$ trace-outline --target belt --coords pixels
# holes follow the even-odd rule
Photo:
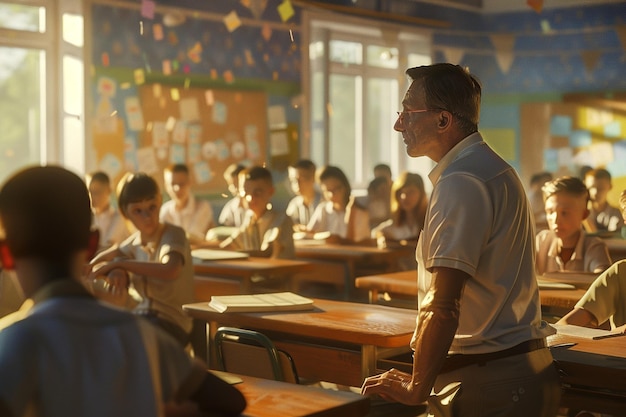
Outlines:
[[[478,354],[459,354],[449,355],[446,359],[441,369],[440,373],[445,373],[472,365],[483,365],[488,362],[516,355],[528,353],[546,347],[545,339],[532,339],[504,350],[494,352]]]

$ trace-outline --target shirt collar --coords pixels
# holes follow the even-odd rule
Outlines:
[[[72,279],[64,278],[62,279],[57,279],[46,284],[38,290],[35,293],[32,297],[34,304],[37,304],[52,298],[61,297],[70,297],[68,296],[77,297],[92,297],[86,289],[79,283]]]
[[[463,151],[476,144],[483,142],[483,138],[479,132],[476,132],[463,139],[458,143],[443,156],[439,162],[431,171],[428,176],[433,186],[438,181],[443,172]]]

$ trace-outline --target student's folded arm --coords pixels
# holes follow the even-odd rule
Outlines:
[[[132,259],[123,259],[111,262],[109,265],[111,269],[116,268],[121,268],[127,271],[135,274],[142,275],[152,278],[167,280],[174,280],[178,278],[184,265],[184,260],[183,255],[178,252],[171,252],[162,257],[161,262],[151,262],[139,261]]]

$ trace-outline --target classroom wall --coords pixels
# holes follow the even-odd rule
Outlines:
[[[487,140],[527,179],[539,167],[534,158],[530,164],[524,159],[529,147],[542,146],[534,155],[544,155],[552,149],[550,140],[533,141],[533,135],[525,136],[525,125],[534,121],[522,116],[524,106],[537,106],[549,112],[551,103],[561,102],[564,94],[575,92],[599,92],[608,94],[626,90],[626,62],[624,49],[626,41],[626,3],[524,12],[484,14],[414,2],[326,1],[329,5],[347,7],[381,13],[384,19],[394,20],[388,16],[413,16],[422,20],[418,24],[433,31],[433,62],[449,61],[466,66],[482,80],[484,93],[481,126]],[[185,0],[157,0],[158,6],[166,8],[177,6],[198,11],[178,27],[167,28],[160,13],[151,17],[134,1],[131,9],[93,4],[92,13],[94,17],[92,57],[96,75],[114,70],[125,72],[130,89],[136,88],[137,80],[203,88],[224,88],[236,90],[260,90],[266,92],[268,107],[275,105],[285,108],[284,123],[299,126],[299,109],[292,104],[299,102],[302,52],[301,35],[301,3],[278,0],[242,2],[238,0],[205,1]],[[626,127],[613,119],[610,143],[615,147],[612,155],[618,155],[626,137]],[[298,138],[290,138],[290,155],[298,155]],[[266,156],[272,158],[271,140],[267,140]],[[591,131],[592,141],[606,139]],[[541,113],[549,125],[554,115]]]

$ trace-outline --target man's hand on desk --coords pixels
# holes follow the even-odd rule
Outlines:
[[[398,402],[408,405],[418,405],[423,403],[427,400],[427,396],[421,397],[413,384],[411,375],[396,369],[392,369],[384,373],[366,378],[362,386],[361,391],[362,395],[378,395],[387,401]]]

